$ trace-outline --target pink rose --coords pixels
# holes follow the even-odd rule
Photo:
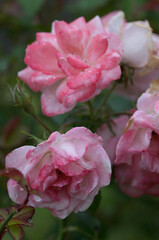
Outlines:
[[[121,137],[123,131],[127,122],[128,122],[129,118],[128,116],[120,116],[119,118],[113,119],[112,126],[113,131],[112,133],[106,124],[104,124],[98,129],[97,134],[103,138],[103,146],[106,151],[107,152],[112,164],[113,164],[115,157],[116,147],[120,137]],[[113,133],[114,131],[114,135]]]
[[[83,17],[81,17],[69,24],[63,21],[57,21],[53,22],[52,33],[37,33],[35,42],[28,46],[26,50],[25,63],[27,64],[27,68],[19,72],[18,75],[33,91],[42,91],[41,103],[43,113],[48,116],[52,116],[65,113],[73,109],[77,102],[81,102],[89,100],[98,94],[113,81],[120,78],[121,72],[119,65],[122,52],[121,43],[117,35],[106,33],[99,17],[97,16],[87,23]]]
[[[140,95],[142,93],[149,87],[150,82],[154,80],[159,79],[159,36],[153,33],[148,21],[144,21],[126,22],[124,13],[121,11],[116,11],[110,13],[102,18],[103,24],[107,32],[114,33],[118,35],[123,45],[123,51],[122,62],[135,70],[132,78],[133,82],[133,85],[129,82],[126,88],[123,83],[117,85],[116,92],[117,92],[135,101]]]
[[[146,21],[126,22],[124,13],[121,11],[116,11],[110,13],[102,18],[102,22],[105,28],[108,32],[117,34],[120,38],[121,41],[123,45],[123,50],[124,50],[122,58],[122,62],[126,64],[131,67],[138,68],[140,68],[146,66],[149,60],[150,55],[153,49],[152,38],[152,30],[148,22],[149,21]]]
[[[114,169],[115,177],[122,191],[132,197],[136,197],[140,196],[144,194],[149,194],[159,196],[159,120],[159,94],[155,93],[150,93],[146,92],[139,99],[137,105],[138,110],[134,113],[127,126],[125,132],[121,137],[118,143],[116,153],[116,159],[114,163]]]
[[[47,141],[40,143],[37,147],[29,146],[24,146],[14,150],[6,158],[6,168],[16,168],[23,174],[28,183],[30,190],[37,190],[38,196],[31,192],[29,198],[28,205],[41,208],[47,208],[51,211],[53,215],[59,218],[65,218],[72,212],[85,211],[91,204],[95,196],[101,187],[108,185],[110,183],[111,169],[110,160],[102,146],[102,139],[84,127],[78,127],[69,131],[65,134],[61,134],[57,132],[52,133]],[[15,202],[21,204],[26,200],[27,194],[25,190],[14,180],[10,179],[8,182],[8,190],[10,198]]]

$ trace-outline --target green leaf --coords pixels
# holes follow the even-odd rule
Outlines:
[[[27,221],[32,218],[35,212],[35,209],[32,207],[28,206],[26,207],[25,207],[20,211],[14,215],[14,217],[22,220]]]
[[[13,218],[9,221],[8,226],[9,227],[15,225],[20,225],[28,227],[31,227],[32,225],[32,224],[20,219],[16,218]]]
[[[16,181],[25,189],[27,185],[27,182],[24,177],[22,173],[18,170],[14,168],[10,168],[6,169],[0,170],[0,176],[1,176],[13,179]]]
[[[2,216],[3,219],[7,218],[8,214],[8,211],[6,209],[2,208],[0,208],[0,221]]]
[[[23,227],[21,227],[18,225],[13,225],[15,226],[10,226],[9,225],[8,230],[11,236],[14,240],[22,240],[24,237],[24,232],[22,228]]]
[[[42,6],[42,5],[44,2],[44,0],[17,0],[20,5],[27,16],[28,17],[30,18],[34,17],[35,14],[39,11]]]

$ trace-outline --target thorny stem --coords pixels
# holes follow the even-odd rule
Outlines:
[[[52,130],[39,118],[35,113],[31,113],[31,114],[43,127],[50,133],[52,133]]]

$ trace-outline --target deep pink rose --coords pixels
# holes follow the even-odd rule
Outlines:
[[[112,133],[107,125],[108,124],[104,124],[98,129],[97,134],[103,138],[103,146],[106,151],[107,152],[112,164],[113,164],[115,157],[116,147],[120,137],[121,137],[123,131],[127,122],[128,122],[129,118],[128,116],[120,116],[119,118],[113,119],[112,126],[113,131]]]
[[[119,63],[121,59],[122,51],[121,43],[117,35],[106,32],[99,17],[97,16],[87,23],[83,17],[81,17],[69,24],[63,21],[57,21],[53,22],[52,33],[37,33],[35,42],[28,46],[26,50],[25,62],[28,67],[18,73],[19,78],[25,82],[33,91],[42,91],[41,103],[43,113],[48,116],[52,116],[70,111],[75,106],[77,102],[81,102],[89,100],[98,94],[113,81],[119,79],[121,74]]]
[[[128,124],[126,128],[126,132],[122,135],[118,143],[116,153],[116,159],[114,163],[115,167],[114,166],[115,177],[120,187],[124,192],[132,197],[136,197],[140,196],[144,194],[149,194],[159,196],[159,94],[155,93],[150,93],[146,92],[139,99],[137,105],[138,110],[134,113]]]
[[[65,218],[72,212],[85,211],[91,204],[95,196],[101,187],[108,185],[110,183],[111,169],[110,160],[102,146],[102,139],[84,127],[78,127],[69,131],[65,134],[61,134],[57,132],[52,133],[47,141],[40,143],[37,147],[29,146],[20,147],[11,152],[6,158],[6,168],[16,168],[23,174],[31,190],[35,190],[39,194],[30,193],[28,205],[41,208],[47,208],[51,211],[53,215],[59,218]],[[10,179],[8,182],[8,190],[10,198],[15,202],[21,204],[26,200],[27,192],[14,180]]]

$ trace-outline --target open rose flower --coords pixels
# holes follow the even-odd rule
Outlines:
[[[151,81],[159,79],[159,36],[153,33],[148,21],[144,21],[126,22],[124,14],[122,11],[115,11],[117,12],[112,12],[102,18],[103,24],[107,32],[114,33],[118,35],[123,45],[123,50],[122,63],[127,64],[129,67],[134,68],[133,85],[129,82],[126,89],[123,84],[119,84],[116,90],[120,93],[127,97],[131,98],[132,100],[136,100],[142,92],[143,92],[147,89]]]
[[[116,153],[116,159],[114,163],[114,167],[115,177],[122,191],[132,197],[136,197],[140,196],[144,194],[148,194],[152,195],[159,196],[159,94],[146,92],[139,99],[137,104],[138,110],[134,113],[127,126],[124,133],[121,137],[118,143]]]
[[[19,78],[25,82],[33,91],[42,91],[41,104],[43,113],[48,116],[52,116],[70,111],[76,104],[78,102],[86,101],[92,98],[113,81],[120,78],[121,72],[119,65],[122,52],[121,43],[117,35],[106,33],[99,17],[96,17],[87,23],[83,17],[81,17],[69,24],[63,21],[57,21],[53,22],[52,33],[37,33],[35,42],[28,46],[26,50],[25,62],[28,67],[18,73]]]
[[[37,195],[31,191],[29,198],[28,205],[41,208],[47,208],[51,211],[53,215],[59,218],[64,218],[72,212],[85,211],[91,204],[95,196],[101,187],[108,185],[110,183],[111,169],[110,160],[102,146],[102,139],[95,134],[92,133],[87,129],[83,127],[78,127],[69,131],[65,134],[61,134],[57,132],[52,133],[47,141],[40,143],[37,147],[29,146],[24,146],[14,150],[6,158],[6,168],[16,168],[22,173],[27,181],[30,190],[36,190]],[[21,204],[26,200],[27,192],[14,180],[10,179],[8,182],[8,190],[10,198],[15,202]]]

